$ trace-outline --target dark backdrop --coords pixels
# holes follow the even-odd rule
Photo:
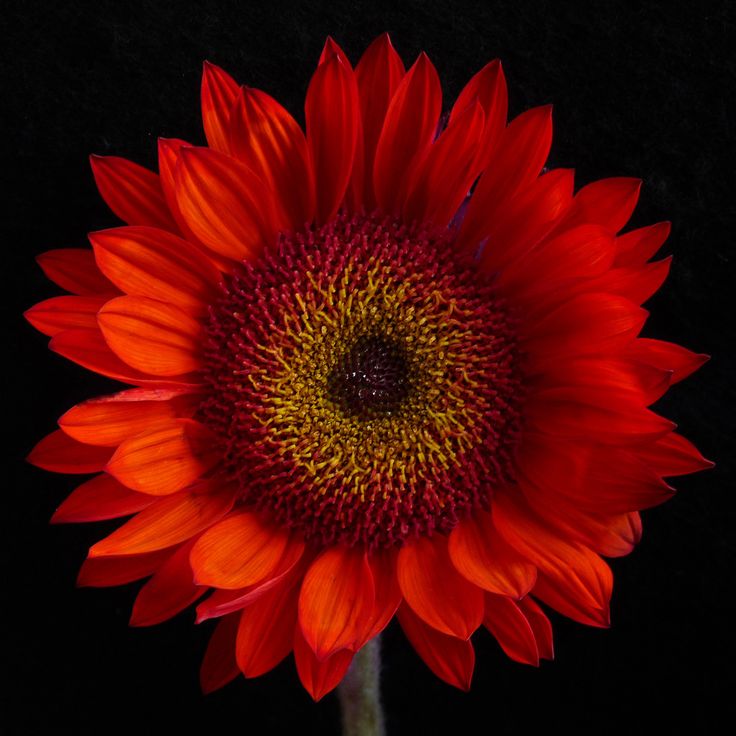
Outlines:
[[[469,76],[491,58],[501,57],[508,77],[512,116],[533,105],[554,102],[555,137],[550,165],[576,168],[578,185],[610,175],[640,176],[645,182],[634,225],[672,219],[674,232],[662,252],[675,254],[671,278],[653,300],[646,332],[713,355],[712,362],[662,400],[660,409],[718,465],[717,470],[677,481],[680,492],[669,504],[644,513],[644,539],[634,555],[614,562],[613,629],[593,630],[555,616],[557,660],[537,670],[510,662],[486,634],[476,636],[478,661],[472,693],[458,693],[430,674],[394,627],[385,636],[384,692],[390,733],[532,733],[559,727],[570,733],[662,731],[708,731],[732,703],[733,607],[733,316],[727,316],[734,288],[733,245],[734,18],[726,2],[616,3],[425,2],[381,3],[276,2],[98,3],[4,3],[3,144],[6,215],[3,222],[5,365],[14,372],[4,383],[7,481],[3,485],[3,665],[7,671],[1,729],[14,734],[138,732],[227,729],[235,733],[336,733],[338,712],[334,695],[315,706],[299,685],[290,659],[262,679],[237,682],[207,698],[198,693],[197,669],[210,629],[193,626],[190,613],[153,629],[129,629],[126,623],[136,586],[109,590],[75,589],[75,575],[87,549],[109,526],[48,527],[48,518],[77,481],[24,466],[22,458],[70,405],[112,387],[46,351],[45,340],[21,320],[21,311],[56,292],[35,267],[33,255],[52,248],[82,245],[86,232],[117,224],[95,192],[87,161],[89,152],[123,155],[154,167],[157,135],[203,141],[197,107],[202,59],[222,65],[240,81],[265,89],[299,115],[306,87],[326,34],[333,34],[354,62],[373,37],[387,29],[408,66],[423,48],[438,67],[448,105]]]

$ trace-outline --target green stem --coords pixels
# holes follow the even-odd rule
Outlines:
[[[338,688],[338,693],[341,707],[343,736],[385,736],[383,713],[380,698],[380,646],[379,637],[375,637],[357,653],[346,675]]]

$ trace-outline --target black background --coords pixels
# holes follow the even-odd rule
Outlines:
[[[196,673],[210,628],[193,626],[190,612],[152,630],[126,627],[135,586],[109,590],[75,589],[75,576],[88,547],[115,525],[48,527],[48,517],[78,481],[31,468],[21,460],[70,405],[113,387],[47,351],[44,338],[22,321],[21,311],[56,292],[36,267],[32,257],[50,248],[82,246],[86,232],[117,224],[95,191],[87,160],[89,152],[124,155],[154,168],[157,135],[202,142],[198,104],[201,63],[206,58],[226,68],[241,82],[267,90],[300,116],[307,84],[327,34],[332,34],[355,63],[374,36],[387,29],[407,66],[425,49],[437,67],[449,106],[469,76],[491,58],[502,58],[509,83],[511,116],[531,106],[554,102],[555,138],[549,165],[576,168],[578,185],[611,175],[640,176],[645,182],[633,225],[671,219],[674,231],[662,252],[675,254],[672,275],[649,305],[653,313],[644,334],[672,340],[714,357],[708,365],[662,400],[658,408],[719,465],[711,472],[678,480],[675,500],[644,514],[645,536],[633,556],[611,562],[616,576],[610,631],[590,629],[554,616],[557,659],[536,670],[508,661],[488,634],[476,636],[477,664],[472,692],[458,693],[432,676],[393,626],[385,636],[383,687],[390,734],[453,733],[527,734],[560,728],[568,733],[709,732],[733,704],[734,613],[733,468],[734,449],[733,208],[734,70],[734,19],[727,2],[613,3],[426,2],[378,3],[274,2],[124,3],[4,3],[2,168],[5,185],[2,248],[6,366],[4,417],[7,479],[3,486],[3,664],[6,672],[0,730],[15,734],[181,731],[189,728],[240,733],[338,733],[338,709],[333,695],[315,706],[300,686],[290,659],[262,679],[237,682],[209,697],[200,696]]]

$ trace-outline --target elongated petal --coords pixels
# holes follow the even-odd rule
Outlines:
[[[483,594],[481,589],[471,583],[456,570],[450,558],[445,537],[438,536],[434,538],[421,537],[402,547],[398,558],[397,577],[406,602],[427,624],[446,634],[467,640],[481,623],[483,612]]]
[[[315,211],[315,191],[307,144],[304,134],[294,118],[274,99],[260,90],[244,87],[240,91],[231,113],[230,140],[232,155],[241,161],[272,189],[280,206],[286,213],[289,225],[293,228],[300,229],[313,218]]]
[[[103,198],[113,212],[128,225],[147,225],[175,232],[178,228],[167,207],[158,175],[137,164],[120,157],[92,155],[90,161],[97,186]]]
[[[409,184],[408,195],[403,208],[404,219],[410,222],[414,220],[421,222],[430,221],[440,226],[446,225],[454,215],[467,195],[473,182],[480,171],[477,164],[477,150],[484,126],[484,114],[481,104],[476,102],[456,117],[431,147],[422,161],[417,167]]]
[[[380,633],[388,624],[398,609],[402,596],[396,574],[396,552],[392,550],[373,552],[368,559],[373,578],[375,591],[375,603],[370,625],[364,636],[364,642],[368,641]]]
[[[345,58],[340,54],[335,54],[316,69],[306,95],[305,111],[307,130],[307,142],[310,151],[316,185],[317,199],[317,220],[322,223],[329,221],[335,214],[344,196],[351,173],[357,145],[360,120],[357,86],[353,72]]]
[[[237,95],[239,87],[229,74],[219,67],[205,60],[201,86],[201,101],[203,126],[208,143],[210,147],[223,153],[229,153],[229,132],[230,112]]]
[[[258,677],[272,669],[291,652],[293,647],[294,633],[297,622],[297,603],[300,589],[292,583],[276,586],[242,611],[237,635],[236,656],[239,668],[246,678]]]
[[[176,171],[182,148],[192,147],[192,144],[180,139],[170,139],[158,138],[159,172],[161,185],[167,205],[183,236],[192,243],[201,244],[199,240],[188,225],[180,209],[176,194]]]
[[[529,596],[518,602],[518,607],[522,610],[534,633],[538,651],[540,657],[546,659],[554,659],[553,633],[551,623],[539,605]]]
[[[415,650],[429,668],[441,679],[451,685],[465,691],[470,689],[475,660],[474,650],[471,642],[441,633],[418,617],[407,604],[399,608],[398,617],[403,630]]]
[[[695,353],[675,344],[649,338],[639,338],[627,347],[627,355],[635,359],[663,370],[672,371],[671,382],[676,383],[692,374],[709,360],[709,355]]]
[[[371,570],[364,551],[357,548],[332,547],[326,549],[311,565],[305,576],[299,600],[299,621],[304,637],[319,659],[324,659],[343,649],[355,650],[360,645],[372,621],[375,602],[375,589]]]
[[[460,93],[450,115],[450,123],[476,100],[481,104],[485,115],[483,134],[478,150],[477,159],[478,171],[485,169],[494,154],[501,135],[506,125],[507,113],[507,90],[505,78],[501,64],[499,60],[493,60],[473,76]]]
[[[126,440],[117,449],[107,465],[106,470],[123,484],[134,490],[155,495],[167,495],[185,488],[196,481],[220,460],[213,435],[200,423],[187,419],[175,419],[167,427]]]
[[[191,314],[198,316],[206,314],[207,306],[215,301],[219,294],[217,288],[221,278],[219,271],[210,260],[185,240],[159,229],[143,227],[124,227],[93,233],[89,236],[92,243],[99,268],[114,284],[128,295],[151,298],[174,305]]]
[[[33,449],[27,458],[28,462],[40,468],[59,473],[82,474],[101,472],[110,458],[112,451],[108,448],[102,448],[80,443],[66,435],[62,430],[56,430],[40,441]]]
[[[189,565],[190,542],[181,546],[156,572],[153,576],[141,589],[136,598],[130,620],[130,626],[151,626],[171,618],[194,602],[205,593],[206,589],[194,584],[192,571]]]
[[[616,265],[622,267],[628,266],[632,267],[641,266],[656,254],[669,235],[671,228],[671,222],[661,222],[647,227],[636,229],[616,238]]]
[[[46,276],[57,285],[73,294],[84,296],[113,296],[119,294],[119,290],[100,272],[96,264],[92,250],[84,248],[71,248],[67,249],[58,249],[45,252],[37,256],[36,260]]]
[[[356,66],[355,73],[358,88],[362,127],[362,157],[356,156],[350,187],[354,209],[358,209],[361,203],[367,211],[371,211],[377,206],[373,189],[373,171],[376,149],[389,105],[405,73],[403,62],[393,47],[386,32],[372,42]]]
[[[51,523],[72,523],[96,521],[121,517],[139,512],[151,505],[156,500],[152,496],[131,491],[107,474],[100,474],[79,486],[72,493],[58,508],[51,519]]]
[[[88,444],[113,447],[134,436],[169,425],[172,419],[192,416],[200,398],[196,395],[189,395],[170,390],[131,389],[114,395],[91,399],[70,409],[59,420],[59,424],[66,434],[77,440]]]
[[[137,555],[91,558],[86,559],[80,569],[77,581],[78,587],[111,587],[126,584],[150,576],[172,555],[172,548]]]
[[[539,652],[533,630],[522,610],[515,602],[506,597],[495,595],[487,594],[485,613],[483,621],[484,625],[496,639],[504,651],[511,659],[526,664],[538,666],[539,662]]]
[[[200,348],[202,337],[202,328],[199,322],[177,307],[146,297],[124,296],[108,301],[98,314],[98,322],[106,342],[119,358],[136,369],[156,376],[178,376],[195,371],[201,367]]]
[[[214,524],[228,512],[233,503],[233,494],[226,489],[218,492],[186,492],[157,500],[107,537],[96,544],[90,550],[90,558],[99,557],[142,554],[171,547],[187,540]]]
[[[689,474],[714,467],[714,463],[706,459],[691,442],[682,436],[672,432],[659,439],[654,443],[635,448],[638,457],[647,463],[659,474],[666,477]]]
[[[223,618],[219,621],[211,638],[204,656],[200,670],[200,683],[203,693],[208,694],[222,687],[241,674],[235,658],[235,645],[239,621],[239,615],[233,614]]]
[[[354,654],[351,650],[343,649],[326,658],[318,659],[312,648],[306,641],[299,626],[297,626],[293,646],[297,671],[302,684],[316,702],[320,700],[340,683],[347,671],[352,661]]]
[[[97,313],[106,302],[106,297],[90,296],[63,296],[52,298],[38,303],[24,313],[27,320],[37,329],[45,335],[52,336],[69,329],[95,329],[97,322]]]
[[[416,164],[421,160],[432,141],[436,132],[442,103],[442,92],[437,72],[427,56],[423,52],[400,83],[388,106],[383,127],[376,148],[373,176],[373,183],[377,204],[386,212],[398,212],[404,198],[404,192]]]
[[[287,531],[264,522],[257,513],[241,512],[231,515],[204,533],[192,550],[190,561],[198,584],[228,589],[236,589],[255,584],[272,577],[290,541]]]
[[[617,177],[596,181],[585,186],[576,194],[574,202],[569,214],[564,223],[565,227],[586,223],[593,223],[600,224],[612,233],[620,231],[629,219],[637,203],[642,180],[633,178]]]
[[[484,512],[476,512],[473,516],[461,521],[451,534],[448,541],[448,549],[452,562],[459,572],[472,583],[487,591],[501,595],[521,598],[531,590],[536,579],[536,568],[507,544],[494,528],[491,515]]]

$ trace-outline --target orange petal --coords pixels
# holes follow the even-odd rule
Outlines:
[[[181,213],[190,229],[201,242],[218,255],[238,261],[252,258],[266,245],[273,244],[278,223],[273,212],[272,196],[261,180],[246,166],[233,158],[209,149],[191,147],[181,149],[176,174],[176,197]]]
[[[182,148],[191,147],[193,145],[180,139],[170,139],[158,138],[159,172],[161,185],[167,205],[184,237],[192,243],[200,244],[198,238],[193,234],[180,210],[176,195],[176,170]]]
[[[491,515],[484,512],[476,512],[473,516],[462,520],[451,533],[448,542],[448,550],[454,566],[460,573],[472,583],[492,593],[517,598],[521,598],[531,590],[536,579],[536,568],[505,542],[493,527]]]
[[[362,204],[367,211],[372,211],[376,205],[375,195],[373,191],[373,168],[376,149],[389,105],[405,73],[403,62],[393,47],[386,32],[371,43],[356,66],[355,73],[358,88],[362,127],[362,148],[361,155],[356,157],[350,188],[350,199],[355,210]],[[356,166],[359,159],[360,166]]]
[[[172,549],[165,549],[143,554],[113,557],[91,558],[86,559],[82,565],[77,580],[77,586],[82,587],[111,587],[126,584],[149,576],[157,570],[172,555]]]
[[[272,589],[242,611],[237,635],[236,658],[239,668],[246,678],[257,677],[269,671],[285,658],[292,651],[297,617],[297,604],[300,588],[289,581]]]
[[[282,208],[287,214],[288,223],[292,228],[300,229],[313,218],[315,210],[315,191],[306,139],[300,127],[291,115],[274,99],[260,90],[243,87],[238,95],[231,114],[230,140],[232,155],[250,168],[257,176],[271,187]]]
[[[258,514],[251,512],[239,512],[232,514],[204,533],[191,552],[190,561],[198,584],[227,589],[237,589],[256,584],[273,576],[289,544],[299,544],[294,540],[290,540],[287,531],[264,522]]]
[[[366,642],[378,635],[388,624],[398,609],[402,596],[396,575],[396,551],[392,550],[372,552],[368,559],[374,581],[375,597],[375,603],[371,623],[363,640]]]
[[[336,687],[344,677],[352,661],[354,653],[347,649],[343,649],[324,659],[318,659],[311,647],[306,641],[298,624],[296,627],[293,647],[297,672],[304,687],[315,701],[319,701]]]
[[[305,576],[299,600],[299,621],[305,638],[319,659],[327,658],[342,649],[355,649],[362,644],[365,633],[372,622],[375,603],[375,588],[371,570],[364,551],[357,548],[331,547],[322,552],[312,564]]]
[[[475,661],[474,649],[470,641],[461,639],[441,633],[421,620],[405,603],[399,609],[398,616],[401,626],[412,646],[428,667],[441,679],[451,685],[465,691],[470,689]]]
[[[201,316],[207,314],[207,306],[215,301],[219,295],[217,287],[221,279],[220,272],[209,259],[185,240],[159,229],[144,227],[123,227],[93,233],[89,236],[92,243],[99,268],[115,285],[128,295],[151,298],[174,305],[191,314]]]
[[[69,437],[62,430],[56,430],[40,441],[33,449],[27,457],[27,461],[37,467],[57,473],[82,474],[95,473],[103,470],[110,457],[112,451],[108,448],[102,448],[80,443]]]
[[[376,148],[373,176],[374,190],[379,207],[389,213],[398,211],[404,199],[405,188],[416,164],[421,160],[434,139],[442,106],[442,92],[437,72],[426,54],[422,53],[398,86],[388,107],[383,126]]]
[[[671,222],[661,222],[647,227],[636,229],[616,238],[616,265],[622,267],[632,267],[641,266],[656,254],[669,235],[671,228]]]
[[[190,542],[181,546],[156,572],[153,576],[141,589],[136,597],[129,625],[134,626],[151,626],[169,619],[191,604],[204,594],[207,590],[194,584],[192,571],[189,565]]]
[[[134,389],[112,395],[89,400],[70,409],[59,420],[59,425],[70,437],[88,444],[113,447],[134,436],[170,425],[170,420],[180,417],[190,417],[194,412],[199,402],[200,396],[168,390],[155,390]]]
[[[437,536],[433,538],[421,537],[402,547],[399,553],[397,571],[398,581],[407,604],[429,625],[444,633],[464,640],[468,639],[480,624],[483,616],[483,591],[458,573],[448,554],[446,537]]]
[[[74,248],[47,251],[37,256],[36,260],[46,276],[57,285],[69,292],[82,296],[117,295],[119,291],[99,270],[96,264],[93,253],[90,249]]]
[[[519,662],[535,666],[539,666],[539,653],[533,630],[522,610],[516,603],[507,597],[487,594],[485,613],[483,624],[496,639],[506,654],[512,659]]]
[[[215,441],[210,431],[197,422],[187,419],[171,420],[168,427],[126,440],[117,449],[107,465],[107,471],[129,488],[154,495],[167,495],[185,488],[196,481],[219,461],[219,456],[215,449]]]
[[[223,618],[218,623],[211,637],[200,668],[200,683],[203,693],[208,694],[224,686],[240,674],[235,655],[235,645],[240,615],[234,614]]]
[[[230,111],[237,95],[239,87],[229,74],[219,67],[205,60],[201,88],[201,100],[203,124],[209,147],[225,153],[229,153],[229,131]]]
[[[114,354],[105,341],[100,330],[68,330],[54,336],[49,345],[51,350],[82,366],[99,374],[133,385],[194,391],[201,389],[200,384],[192,382],[193,376],[185,376],[180,379],[170,378],[156,378],[130,367]]]
[[[27,320],[37,329],[45,335],[52,336],[69,329],[95,329],[97,324],[97,313],[107,301],[107,297],[91,296],[62,296],[52,298],[41,302],[28,309],[24,314]]]
[[[473,182],[480,172],[477,161],[478,145],[484,126],[484,114],[482,106],[476,101],[453,120],[429,149],[423,160],[416,168],[408,188],[408,195],[403,207],[403,216],[406,221],[430,221],[439,226],[447,225],[466,197]]]
[[[101,474],[80,485],[72,493],[58,508],[51,519],[51,523],[72,523],[96,521],[121,517],[136,513],[148,507],[155,501],[154,497],[132,491],[121,484],[107,474]]]
[[[334,217],[343,199],[351,173],[357,144],[360,121],[357,86],[352,69],[343,54],[335,54],[318,67],[310,82],[306,97],[305,110],[307,133],[307,143],[310,150],[317,195],[317,220],[321,223],[327,222]]]
[[[165,229],[177,233],[177,227],[166,205],[158,175],[135,163],[119,157],[91,155],[90,161],[97,186],[103,198],[113,212],[126,223],[132,225],[148,225]]]
[[[479,172],[485,169],[494,154],[502,133],[506,125],[507,113],[507,90],[505,78],[501,64],[499,60],[493,60],[471,78],[459,95],[452,109],[449,122],[451,123],[468,107],[476,100],[481,104],[485,115],[485,121],[482,138],[478,148],[477,163]]]
[[[234,495],[230,489],[212,491],[211,487],[202,485],[199,492],[186,492],[157,500],[107,537],[96,544],[90,550],[90,558],[140,554],[168,548],[185,541],[213,525],[229,511],[233,504]]]
[[[156,376],[179,376],[199,369],[201,365],[200,348],[202,337],[202,328],[199,322],[177,307],[146,297],[124,296],[108,301],[98,314],[98,322],[106,342],[117,356],[136,369]]]

